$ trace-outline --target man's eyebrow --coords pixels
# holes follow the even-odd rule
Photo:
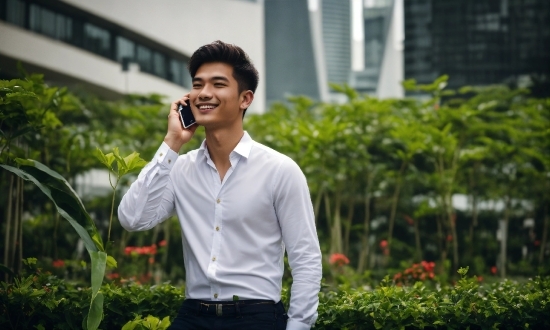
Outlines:
[[[214,76],[209,79],[211,81],[221,80],[224,81],[229,82],[229,79],[227,77],[223,76]],[[200,77],[194,77],[192,80],[193,82],[198,81],[203,81],[204,79]]]

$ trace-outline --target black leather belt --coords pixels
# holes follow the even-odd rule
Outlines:
[[[201,314],[221,316],[235,315],[257,313],[276,313],[280,304],[282,308],[282,302],[276,303],[269,300],[251,300],[229,301],[209,301],[193,299],[186,299],[183,303],[183,308],[188,308],[196,312]]]

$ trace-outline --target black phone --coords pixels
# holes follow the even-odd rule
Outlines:
[[[190,105],[188,100],[188,105],[185,106],[179,103],[178,110],[182,124],[184,128],[188,128],[189,127],[196,123],[196,121],[191,110],[191,109]]]

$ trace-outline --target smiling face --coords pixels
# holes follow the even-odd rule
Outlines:
[[[253,98],[253,94],[250,90],[240,92],[238,83],[233,76],[233,69],[230,65],[220,62],[213,62],[209,63],[205,63],[199,67],[193,79],[193,85],[190,95],[191,107],[197,122],[202,125],[207,129],[223,127],[230,127],[236,125],[242,125],[242,120],[243,112],[250,104]]]

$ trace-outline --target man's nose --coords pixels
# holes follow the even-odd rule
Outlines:
[[[212,98],[212,95],[210,87],[207,85],[205,85],[201,90],[198,96],[199,98],[199,99],[203,100]]]

